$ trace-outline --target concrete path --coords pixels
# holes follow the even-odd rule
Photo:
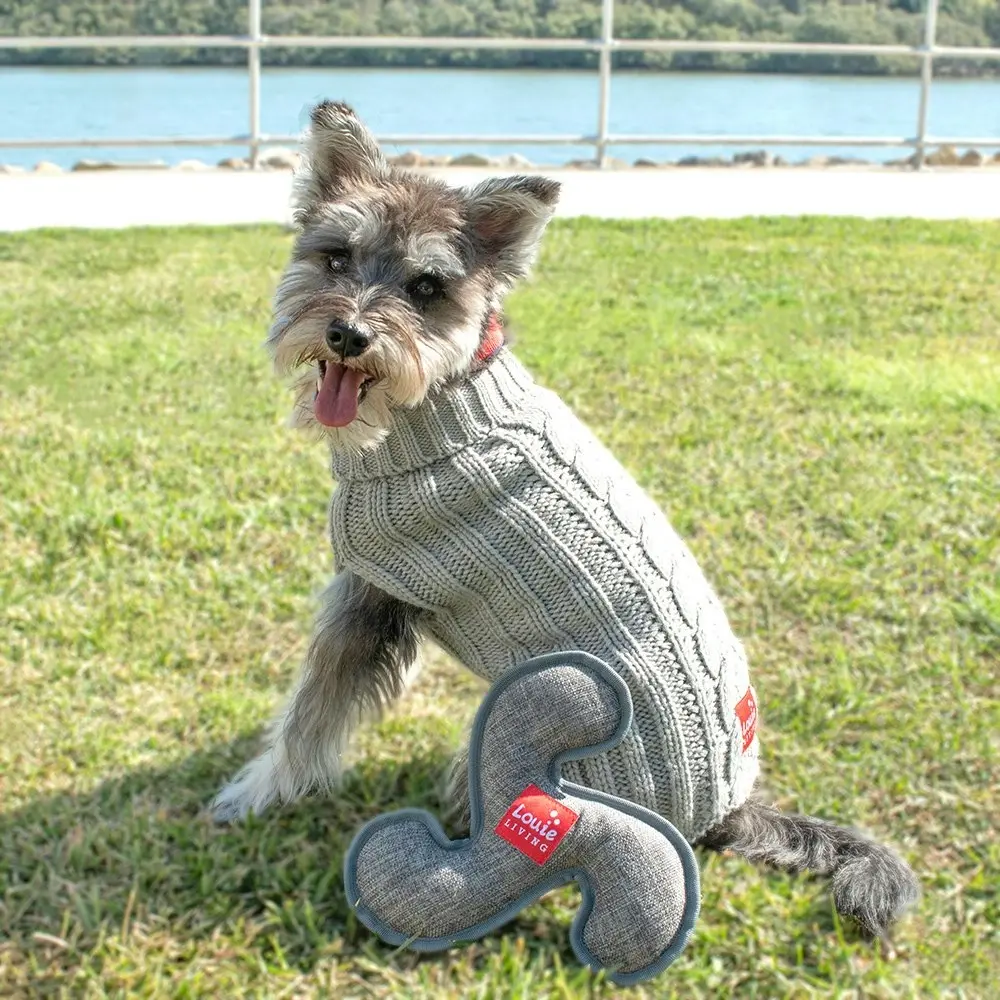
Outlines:
[[[543,171],[564,183],[558,215],[612,218],[677,217],[730,218],[746,216],[833,215],[840,216],[993,219],[1000,219],[1000,168],[939,168],[919,173],[879,168],[842,167],[822,169],[793,168],[637,169],[601,172],[570,169]],[[288,221],[291,174],[284,172],[245,173],[217,170],[201,172],[119,170],[106,172],[0,176],[0,232],[47,227],[117,228],[136,225],[229,224]],[[429,172],[455,185],[474,183],[496,170],[447,168]]]

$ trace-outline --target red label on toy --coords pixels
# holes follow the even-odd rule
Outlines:
[[[547,795],[535,785],[529,785],[515,800],[495,828],[495,833],[541,866],[545,863],[577,820],[579,815],[566,806]]]
[[[753,741],[758,717],[757,705],[752,686],[734,708],[740,723],[742,732],[742,752],[746,753]]]

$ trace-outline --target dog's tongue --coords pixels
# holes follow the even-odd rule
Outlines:
[[[355,369],[348,368],[344,365],[327,362],[325,375],[314,402],[315,416],[320,423],[330,427],[342,427],[351,423],[357,417],[359,388],[366,375]]]

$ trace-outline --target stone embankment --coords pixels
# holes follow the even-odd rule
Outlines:
[[[916,165],[916,154],[886,162],[866,160],[862,158],[819,155],[792,162],[767,150],[735,153],[732,157],[714,156],[688,156],[675,160],[660,161],[642,156],[631,163],[612,157],[605,164],[612,169],[655,169],[692,167],[731,168],[789,168],[883,167],[890,169],[904,169]],[[413,149],[388,158],[395,165],[409,168],[478,167],[519,170],[528,170],[537,167],[528,158],[516,153],[496,157],[474,152],[457,155],[425,155]],[[73,164],[69,171],[148,170],[194,171],[224,170],[242,171],[251,169],[248,158],[227,156],[213,165],[192,158],[171,166],[162,160],[138,161],[121,161],[84,159]],[[1000,167],[1000,152],[990,153],[971,148],[962,152],[947,144],[928,152],[925,163],[933,167]],[[257,165],[262,170],[294,170],[299,163],[299,154],[291,149],[275,148],[263,150]],[[39,174],[57,174],[65,172],[63,168],[49,161],[39,161],[30,171]],[[595,159],[573,159],[560,166],[572,169],[597,169]],[[0,174],[28,173],[29,168],[0,164]]]

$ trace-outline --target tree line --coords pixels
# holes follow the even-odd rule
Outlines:
[[[919,45],[923,36],[923,0],[617,0],[614,32],[620,38],[743,40]],[[600,0],[263,0],[263,29],[266,34],[452,36],[599,37],[601,22]],[[246,34],[248,0],[0,0],[0,35]],[[262,50],[266,65],[361,67],[593,68],[597,55],[588,52],[467,50],[278,48]],[[891,74],[915,73],[918,60],[905,57],[802,54],[660,53],[639,51],[615,54],[616,67],[635,69]],[[110,65],[234,65],[246,62],[243,50],[196,47],[188,49],[109,49],[1,50],[1,64]],[[941,0],[937,37],[940,44],[967,46],[1000,46],[1000,0]],[[1000,74],[1000,61],[962,58],[935,63],[939,76]]]

